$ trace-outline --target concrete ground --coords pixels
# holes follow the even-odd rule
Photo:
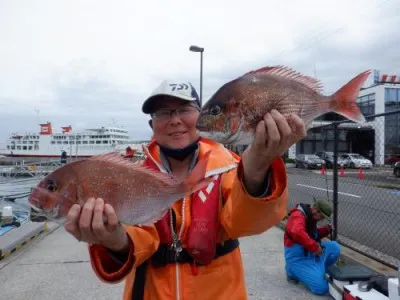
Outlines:
[[[112,285],[103,283],[96,278],[89,263],[87,249],[84,243],[78,243],[61,227],[50,225],[51,233],[31,243],[26,247],[0,262],[0,298],[10,300],[30,299],[35,300],[93,299],[100,300],[105,299],[109,300],[122,298],[123,283]],[[284,271],[283,248],[283,237],[281,229],[274,227],[267,232],[259,236],[241,239],[241,247],[245,268],[249,299],[294,299],[298,300],[313,299],[333,299],[328,296],[321,297],[313,295],[300,285],[295,285],[287,282]]]

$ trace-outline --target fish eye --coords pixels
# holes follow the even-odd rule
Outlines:
[[[57,186],[56,184],[53,180],[49,180],[47,183],[47,189],[52,192],[56,191],[57,190]]]
[[[216,115],[215,116],[220,114],[221,112],[221,108],[218,106],[216,106],[212,108],[211,107],[210,111],[212,115]]]

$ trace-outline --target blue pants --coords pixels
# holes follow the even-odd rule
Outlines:
[[[286,273],[289,279],[297,280],[302,283],[314,293],[320,295],[326,294],[329,289],[327,280],[325,278],[325,272],[326,268],[334,264],[337,260],[340,254],[340,245],[334,241],[324,241],[320,244],[324,251],[319,257],[313,253],[309,252],[308,256],[304,256],[304,248],[298,244],[295,244],[291,247],[285,247]]]

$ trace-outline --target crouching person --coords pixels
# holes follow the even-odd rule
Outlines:
[[[321,241],[321,239],[328,236],[332,230],[332,226],[329,224],[321,227],[317,227],[317,223],[325,218],[329,220],[332,213],[332,207],[329,201],[323,200],[315,200],[313,206],[300,203],[290,211],[286,227],[284,238],[284,244],[286,268],[286,272],[288,280],[302,283],[314,293],[321,295],[327,293],[329,289],[327,280],[325,278],[326,268],[334,264],[337,260],[340,254],[340,247],[338,243],[334,241]]]

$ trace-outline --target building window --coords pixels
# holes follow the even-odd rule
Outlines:
[[[385,88],[385,103],[399,102],[400,94],[400,89],[394,88]]]
[[[385,159],[392,157],[398,157],[400,154],[400,135],[399,131],[400,125],[400,114],[394,114],[385,116],[385,154],[389,156]],[[385,88],[385,111],[388,112],[400,110],[400,89],[392,88]]]
[[[371,94],[366,95],[359,97],[358,96],[357,102],[359,106],[361,112],[364,116],[373,115],[375,114],[375,93],[371,93]]]

